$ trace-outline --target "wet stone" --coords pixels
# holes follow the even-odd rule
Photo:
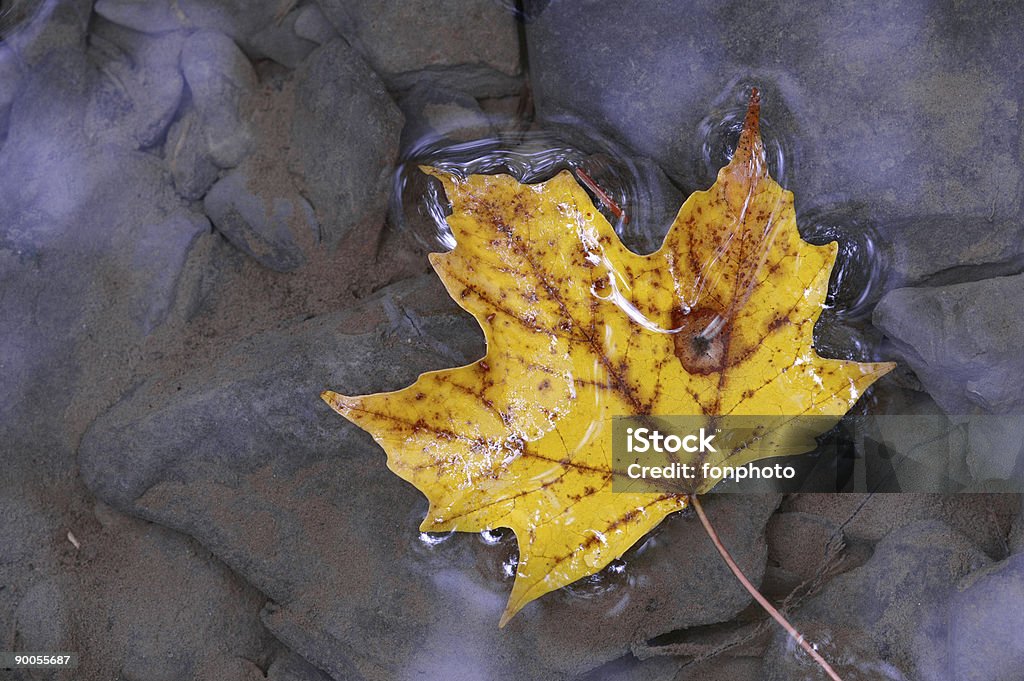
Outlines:
[[[925,389],[946,412],[952,414],[969,414],[977,411],[1000,414],[1017,413],[1024,409],[1024,386],[1019,379],[1024,373],[1024,359],[1017,346],[1017,341],[1024,333],[1024,274],[946,286],[895,290],[885,295],[874,312],[874,322],[893,343],[895,352],[914,370]]]
[[[424,81],[458,88],[477,96],[495,96],[515,93],[520,86],[519,45],[516,23],[512,13],[491,0],[445,0],[438,2],[423,0],[316,0],[323,13],[336,29],[392,88],[405,89]]]
[[[274,21],[251,36],[248,41],[250,53],[253,58],[269,58],[280,64],[289,68],[296,68],[301,62],[321,41],[312,41],[301,36],[296,28],[296,23],[303,10],[295,9],[288,13],[279,21]]]
[[[1014,681],[1024,667],[1024,641],[1020,634],[1024,627],[1024,553],[1017,553],[1004,561],[970,575],[961,583],[950,605],[950,640],[951,672],[954,678],[969,681]]]
[[[247,110],[256,85],[256,76],[248,59],[227,35],[206,29],[192,34],[182,48],[181,68],[191,93],[191,102],[196,111],[199,125],[196,132],[200,134],[205,145],[205,153],[213,163],[222,168],[235,168],[250,152],[254,144],[247,118]]]
[[[790,616],[794,626],[816,645],[843,678],[865,677],[900,681],[910,679],[945,681],[948,662],[948,620],[946,610],[960,579],[973,571],[991,564],[991,560],[967,537],[936,521],[925,521],[908,525],[881,539],[869,560],[862,566],[834,578],[815,596]],[[779,630],[764,660],[764,678],[772,681],[797,678],[814,673],[817,664],[798,649],[785,631]]]
[[[274,22],[280,5],[275,2],[250,2],[246,0],[177,0],[173,2],[150,2],[146,0],[97,0],[94,12],[110,21],[135,30],[155,34],[181,30],[209,29],[225,34],[248,49],[249,38]]]
[[[240,141],[252,140],[240,164],[216,182],[204,197],[204,207],[215,227],[238,248],[272,270],[291,271],[310,261],[320,249],[331,250],[350,235],[370,240],[384,224],[392,165],[397,155],[402,116],[381,83],[356,54],[339,39],[315,49],[296,71],[274,86],[266,84],[248,102]],[[170,135],[169,161],[173,164],[178,192],[197,198],[213,174],[194,144],[193,120],[188,113]],[[200,131],[206,129],[201,110],[197,105]]]
[[[92,88],[86,115],[86,133],[99,142],[112,142],[140,149],[152,147],[161,140],[176,112],[183,93],[184,83],[179,67],[179,57],[184,39],[182,35],[148,36],[99,20],[90,38],[90,57],[97,69],[98,77]]]

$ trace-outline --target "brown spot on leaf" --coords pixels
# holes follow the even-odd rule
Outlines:
[[[708,308],[696,308],[687,314],[677,307],[672,314],[672,327],[679,330],[673,335],[674,354],[688,373],[703,375],[720,371],[724,366],[730,324],[717,312]]]

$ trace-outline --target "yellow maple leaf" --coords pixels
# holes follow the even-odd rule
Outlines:
[[[823,303],[838,244],[813,246],[801,240],[796,227],[792,195],[769,178],[758,124],[759,102],[754,94],[735,155],[711,187],[686,199],[658,252],[643,257],[628,250],[568,171],[545,182],[527,186],[505,175],[455,176],[424,168],[442,182],[453,209],[448,221],[458,245],[449,253],[430,255],[431,264],[454,299],[480,322],[488,345],[485,357],[466,366],[422,374],[412,386],[393,392],[351,398],[327,390],[322,397],[338,412],[370,433],[387,453],[389,468],[426,494],[430,505],[420,531],[437,532],[512,528],[520,545],[516,578],[501,625],[532,600],[602,569],[688,500],[688,492],[612,492],[611,420],[616,415],[824,415],[833,423],[852,406],[866,387],[893,367],[888,363],[864,363],[820,358],[812,349],[812,332]],[[771,455],[725,450],[701,461],[736,464]],[[689,493],[707,492],[718,480],[703,478]]]

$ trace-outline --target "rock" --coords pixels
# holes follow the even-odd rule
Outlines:
[[[568,111],[581,114],[659,162],[688,192],[709,186],[719,165],[703,163],[703,148],[718,131],[742,118],[746,85],[757,84],[764,94],[762,110],[764,133],[782,147],[787,187],[795,192],[800,210],[850,202],[869,204],[871,216],[882,222],[937,214],[973,217],[993,216],[998,227],[1021,210],[1021,160],[1014,150],[1022,118],[1018,91],[1023,69],[1011,46],[1021,42],[1021,7],[995,6],[965,12],[951,6],[936,11],[921,1],[896,14],[883,0],[834,2],[826,11],[807,13],[801,5],[781,6],[750,1],[689,3],[683,11],[676,3],[660,0],[626,4],[592,1],[548,4],[534,21],[525,23],[532,83],[539,113],[545,117]]]
[[[93,74],[82,50],[57,50],[26,73],[11,111],[9,139],[0,151],[0,171],[6,180],[0,187],[0,223],[5,226],[0,248],[0,315],[5,320],[0,336],[4,354],[4,390],[0,398],[0,436],[14,451],[47,452],[37,463],[38,475],[75,476],[68,468],[72,449],[86,424],[131,381],[131,373],[139,358],[138,346],[175,314],[194,308],[195,295],[201,288],[182,276],[186,272],[201,273],[209,263],[207,241],[213,237],[205,218],[189,212],[171,190],[161,160],[154,156],[111,144],[97,144],[85,134],[85,116]],[[178,295],[187,290],[189,301]]]
[[[249,2],[245,0],[177,0],[173,2],[151,2],[147,0],[96,0],[95,12],[111,22],[139,31],[156,34],[180,30],[208,29],[225,34],[248,49],[248,39],[274,22],[280,5],[275,2]]]
[[[967,430],[969,451],[966,463],[973,479],[979,483],[989,482],[996,492],[999,484],[1007,484],[1006,491],[1024,491],[1024,479],[1018,471],[1018,463],[1024,455],[1024,419],[1019,413],[992,418],[984,418],[969,421]]]
[[[169,529],[127,517],[108,509],[96,511],[104,526],[82,539],[82,546],[97,568],[83,575],[80,596],[76,596],[77,615],[88,638],[81,643],[91,650],[102,650],[109,659],[101,660],[82,655],[79,672],[84,678],[99,678],[98,670],[114,662],[125,681],[183,681],[196,678],[219,678],[237,681],[262,678],[258,665],[266,663],[271,643],[257,616],[265,598],[191,539]],[[90,620],[101,616],[103,627],[88,626]]]
[[[293,27],[296,35],[303,39],[317,43],[322,44],[330,41],[338,36],[333,26],[327,19],[317,4],[307,4],[297,10],[298,14]]]
[[[179,106],[184,84],[178,65],[183,38],[176,34],[160,37],[151,37],[102,22],[90,36],[90,54],[99,74],[98,82],[93,85],[86,115],[87,135],[99,142],[112,142],[139,149],[148,148],[161,141]]]
[[[519,88],[520,58],[516,22],[511,12],[488,0],[446,0],[442,2],[395,0],[316,0],[324,14],[342,36],[361,53],[375,71],[394,89],[406,89],[426,79],[434,84],[454,87],[477,96],[496,96],[514,93]]]
[[[309,203],[298,193],[284,197],[267,198],[266,183],[259,187],[255,176],[260,170],[252,163],[245,163],[218,181],[210,190],[204,199],[204,209],[221,233],[237,247],[271,269],[290,272],[306,262],[306,254],[312,251],[320,240],[320,227]]]
[[[386,208],[402,119],[401,115],[372,71],[339,39],[316,50],[296,72],[294,112],[290,128],[290,142],[296,155],[292,166],[302,177],[306,195],[316,211],[322,230],[323,241],[331,248],[348,233],[368,234],[381,223]],[[337,108],[340,102],[346,103],[341,111]]]
[[[761,681],[761,660],[756,658],[718,656],[702,663],[676,658],[659,657],[641,660],[630,657],[622,658],[599,668],[576,681]]]
[[[254,132],[255,148],[242,165],[217,183],[206,197],[204,205],[215,226],[237,246],[269,268],[285,271],[295,269],[313,257],[318,248],[334,249],[345,237],[374,238],[384,221],[394,161],[397,156],[402,117],[379,80],[340,38],[317,49],[280,88],[264,88],[254,106],[249,125]],[[189,149],[186,136],[181,148]]]
[[[289,652],[276,658],[267,670],[266,681],[335,681],[315,667],[311,665],[298,655]]]
[[[189,107],[179,119],[173,123],[168,132],[164,149],[164,153],[177,193],[187,200],[197,200],[202,198],[217,179],[220,171],[209,152],[207,142],[199,115],[193,107]]]
[[[946,609],[960,578],[992,563],[968,538],[937,521],[926,521],[908,525],[882,539],[868,562],[856,569],[834,578],[815,596],[792,615],[791,620],[797,629],[815,643],[841,676],[848,679],[870,670],[870,677],[900,680],[945,681],[948,662]],[[787,634],[780,630],[765,657],[764,678],[768,680],[801,678],[817,665],[807,656],[794,654],[795,647]]]
[[[71,636],[69,604],[66,594],[71,593],[66,580],[54,577],[48,577],[34,583],[23,596],[14,614],[14,630],[11,642],[14,650],[25,651],[59,651],[68,650],[73,647]]]
[[[389,472],[373,440],[328,410],[317,395],[326,386],[357,394],[407,385],[418,372],[466,363],[483,352],[474,320],[456,310],[433,276],[393,285],[363,306],[251,338],[183,378],[156,377],[92,425],[78,452],[83,479],[97,495],[120,508],[190,533],[275,601],[263,613],[263,622],[278,639],[334,678],[560,678],[582,673],[627,653],[630,644],[674,629],[727,620],[750,602],[693,517],[673,516],[643,545],[625,556],[625,573],[610,572],[545,597],[527,607],[502,631],[495,626],[511,585],[501,566],[515,553],[511,538],[491,547],[464,533],[432,545],[421,541],[415,528],[425,508],[421,495]],[[765,561],[764,525],[778,501],[776,496],[709,499],[707,512],[748,576],[759,582]]]
[[[138,324],[144,335],[148,335],[164,322],[179,299],[179,292],[183,288],[181,277],[194,253],[201,250],[200,241],[211,234],[211,225],[205,217],[184,211],[175,211],[163,219],[140,225],[130,255],[131,261],[125,263],[125,271],[131,272],[129,284],[134,307],[138,310]]]
[[[48,58],[53,51],[71,50],[79,53],[86,47],[86,36],[92,10],[92,0],[65,0],[61,2],[34,3],[26,17],[14,32],[3,36],[3,42],[17,55],[20,62],[25,68],[31,68]],[[13,9],[11,2],[4,6],[5,11]]]
[[[250,52],[256,58],[262,57],[271,59],[288,68],[296,68],[309,53],[324,41],[315,41],[306,39],[300,35],[296,29],[296,22],[303,10],[295,9],[288,13],[279,21],[272,22],[251,36],[248,41]]]
[[[881,413],[864,422],[856,445],[864,450],[860,460],[865,464],[852,477],[864,485],[861,489],[883,492],[959,492],[974,482],[967,465],[969,451],[968,436],[974,429],[965,429],[963,424],[950,417],[925,393],[914,392],[908,394],[908,399],[899,405],[886,405]]]
[[[421,84],[404,93],[398,102],[406,121],[401,138],[401,149],[407,150],[444,138],[456,142],[461,142],[493,136],[490,122],[474,98],[462,92]]]
[[[215,31],[203,30],[192,34],[182,47],[181,68],[189,87],[208,154],[213,163],[222,168],[236,167],[252,149],[253,141],[247,122],[247,112],[256,82],[256,76],[249,61],[229,37]]]
[[[776,513],[769,522],[767,530],[769,572],[778,592],[784,596],[804,582],[816,576],[819,571],[824,571],[830,558],[830,549],[838,550],[844,539],[841,526],[827,518],[802,512]]]
[[[9,47],[0,42],[0,146],[6,137],[9,111],[21,79],[21,71],[14,54]]]
[[[1024,666],[1024,641],[1019,633],[1024,629],[1024,554],[1019,553],[1002,562],[971,574],[963,580],[950,605],[949,625],[950,677],[965,681],[1013,681],[1020,678],[1020,673]]]
[[[1020,272],[1024,267],[1024,222],[1015,219],[998,221],[985,217],[968,218],[943,216],[930,216],[922,218],[902,220],[886,226],[891,235],[890,252],[885,255],[886,289],[925,285],[934,286],[987,278]]]
[[[849,541],[874,543],[907,525],[932,519],[937,519],[962,534],[970,537],[992,558],[1004,557],[1006,550],[1005,538],[1020,507],[1020,496],[1015,494],[856,494],[797,494],[788,496],[782,510],[789,512],[798,511],[828,519],[832,523],[842,525],[844,534]]]
[[[946,286],[895,290],[885,295],[875,309],[873,321],[896,345],[897,350],[915,372],[930,395],[949,414],[969,414],[978,411],[1000,414],[1019,412],[1024,406],[1024,386],[1018,378],[1024,374],[1024,362],[1014,346],[1024,330],[1024,274]]]
[[[1024,510],[1021,510],[1016,516],[1011,527],[1007,541],[1008,543],[1007,549],[1009,553],[1019,553],[1024,552]]]

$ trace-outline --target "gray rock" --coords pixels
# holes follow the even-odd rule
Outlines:
[[[27,71],[11,111],[11,136],[0,151],[0,171],[6,180],[0,187],[0,223],[5,227],[0,242],[0,314],[5,320],[0,336],[4,359],[4,390],[0,398],[0,437],[15,451],[48,451],[37,467],[41,474],[67,475],[71,447],[88,421],[112,399],[108,392],[126,386],[139,355],[135,348],[178,310],[179,292],[198,290],[181,274],[210,254],[204,243],[212,237],[205,219],[188,212],[171,190],[160,159],[116,145],[94,143],[85,133],[85,115],[93,76],[82,50],[60,50]]]
[[[987,278],[1019,272],[1024,268],[1024,222],[1017,220],[995,221],[988,216],[970,217],[929,216],[923,218],[902,220],[886,227],[891,234],[889,253],[885,255],[886,285],[888,289],[925,285],[934,286]]]
[[[441,2],[390,0],[316,0],[323,12],[340,34],[364,56],[371,66],[392,88],[405,89],[426,78],[435,84],[456,87],[477,96],[495,96],[514,93],[518,89],[519,61],[519,45],[515,20],[511,12],[488,0],[445,0]]]
[[[1018,464],[1024,457],[1024,416],[1018,414],[982,419],[970,424],[967,432],[969,452],[967,458],[967,466],[974,480],[978,482],[990,481],[994,484],[1001,480],[1008,484],[1007,491],[1024,489],[1024,480],[1018,471]]]
[[[71,593],[66,578],[49,577],[36,582],[29,588],[22,598],[14,614],[15,626],[11,642],[13,649],[27,651],[51,651],[66,650],[72,648],[70,606],[67,596]]]
[[[279,21],[274,21],[252,35],[247,42],[251,56],[271,59],[289,68],[296,68],[309,53],[323,41],[314,41],[306,39],[300,35],[296,29],[296,23],[303,10],[295,9],[287,14]]]
[[[331,248],[349,233],[367,234],[379,227],[386,209],[390,185],[390,175],[397,155],[402,116],[375,75],[343,41],[337,39],[316,50],[295,73],[294,114],[290,122],[290,143],[294,153],[292,169],[301,176],[305,195],[313,206],[322,227],[322,239]]]
[[[968,414],[979,410],[992,413],[1015,413],[1024,408],[1024,384],[1019,380],[1024,373],[1024,360],[1016,345],[1024,330],[1024,274],[948,286],[895,290],[885,295],[874,311],[874,322],[895,344],[902,357],[916,373],[924,387],[940,406],[949,414]]]
[[[857,678],[858,674],[868,673],[871,678],[896,680],[947,681],[947,607],[961,577],[992,563],[967,537],[936,521],[926,521],[905,526],[880,541],[869,561],[860,567],[835,578],[791,617],[795,627],[818,647],[843,678]],[[800,678],[813,673],[816,663],[798,650],[784,631],[780,631],[765,657],[764,678],[770,680]]]
[[[320,670],[306,662],[303,658],[296,654],[290,652],[275,658],[267,670],[266,681],[334,681]]]
[[[130,287],[133,308],[138,310],[137,321],[144,335],[148,335],[166,321],[178,299],[182,275],[190,258],[201,248],[198,242],[211,233],[211,225],[205,217],[182,210],[171,213],[167,217],[139,225],[131,251],[124,255],[131,260],[124,263],[124,270],[132,274],[126,286]]]
[[[950,605],[949,623],[950,678],[966,681],[1016,681],[1024,668],[1024,639],[1020,636],[1024,626],[1024,554],[1019,553],[1002,562],[971,574],[961,584]]]
[[[110,660],[83,659],[79,672],[85,678],[98,678],[97,669],[114,662],[125,681],[182,681],[199,678],[217,678],[235,680],[262,678],[253,674],[267,658],[271,641],[257,616],[265,597],[244,582],[193,540],[169,529],[129,518],[101,506],[96,513],[103,527],[83,540],[82,547],[98,568],[83,575],[82,594],[76,599],[82,620],[98,616],[103,618],[103,626],[88,629],[91,639],[84,642],[91,650],[104,650]]]
[[[872,216],[882,221],[931,215],[992,216],[999,222],[1017,215],[1021,207],[1021,161],[1015,149],[1021,123],[1020,88],[1022,65],[1011,47],[1021,41],[1022,7],[1008,3],[968,11],[916,2],[893,13],[890,2],[846,0],[812,13],[799,4],[690,2],[683,11],[676,2],[653,0],[627,4],[590,1],[551,3],[526,27],[532,83],[539,113],[547,116],[570,110],[617,134],[637,150],[658,160],[687,190],[705,188],[713,179],[718,163],[705,163],[702,148],[725,125],[742,119],[744,85],[757,84],[764,93],[763,113],[766,136],[782,145],[788,188],[794,190],[801,210],[848,202],[868,204]]]
[[[1013,494],[848,494],[800,494],[788,496],[783,509],[788,512],[798,511],[828,519],[832,523],[842,526],[844,535],[851,543],[875,543],[909,525],[935,519],[969,537],[991,557],[998,559],[1006,554],[1006,536],[1020,508],[1021,495]]]
[[[49,57],[51,52],[59,50],[72,50],[79,52],[85,48],[87,30],[92,10],[92,0],[65,0],[60,2],[42,2],[34,3],[26,18],[15,31],[4,36],[2,41],[14,52],[25,67],[31,68]],[[4,6],[5,11],[9,9],[11,2]]]
[[[181,68],[189,88],[210,159],[221,168],[236,167],[253,148],[253,139],[247,123],[247,110],[251,105],[250,99],[256,86],[256,76],[247,58],[229,37],[216,31],[204,30],[192,34],[184,44],[181,55]]]
[[[398,103],[405,118],[405,126],[402,131],[401,146],[403,150],[444,138],[456,142],[460,142],[492,136],[494,132],[487,117],[475,99],[462,92],[421,84],[414,87],[399,98]]]
[[[1007,548],[1009,553],[1019,553],[1024,552],[1024,511],[1020,511],[1017,515],[1010,530],[1009,535],[1007,540],[1008,544]]]
[[[184,84],[178,65],[183,38],[176,34],[160,37],[151,37],[102,23],[90,37],[90,55],[97,68],[98,81],[92,86],[86,116],[86,130],[90,137],[101,143],[112,142],[139,149],[151,147],[161,140],[178,108]]]
[[[199,115],[193,107],[189,107],[169,128],[164,149],[164,157],[168,165],[177,193],[186,199],[195,200],[202,198],[217,179],[220,171],[208,150],[208,146]]]
[[[511,540],[489,547],[471,535],[458,534],[434,546],[421,542],[415,527],[425,507],[419,493],[389,473],[373,440],[328,410],[317,395],[327,385],[353,394],[405,386],[421,371],[462,364],[482,353],[476,322],[455,310],[433,276],[394,285],[362,307],[251,338],[183,378],[154,378],[93,424],[78,453],[84,480],[95,493],[116,506],[192,534],[276,602],[263,612],[264,623],[279,640],[336,678],[559,678],[587,671],[628,651],[630,643],[675,629],[728,619],[750,602],[693,517],[673,516],[640,548],[627,555],[625,575],[610,572],[545,597],[525,609],[502,632],[496,625],[511,583],[501,569],[515,551]],[[708,513],[746,573],[759,582],[765,561],[764,525],[779,499],[768,496],[708,500]]]
[[[307,4],[297,10],[298,14],[294,24],[294,31],[300,38],[320,44],[326,43],[339,36],[333,26],[324,15],[318,4]]]
[[[279,271],[289,271],[297,268],[306,262],[306,254],[312,251],[320,240],[320,229],[312,208],[302,196],[296,193],[290,196],[269,196],[256,185],[253,176],[258,170],[253,163],[245,163],[221,179],[209,190],[204,200],[204,209],[219,231],[238,248],[269,268]]]
[[[6,137],[9,111],[21,79],[21,71],[15,55],[9,47],[0,42],[0,145]]]
[[[96,0],[95,12],[110,21],[141,32],[158,33],[180,30],[210,29],[228,35],[235,41],[248,47],[247,40],[274,21],[280,6],[277,2],[250,2],[244,0],[163,0],[156,2],[148,0]]]
[[[254,106],[249,124],[256,145],[244,164],[222,180],[206,195],[206,209],[218,230],[267,267],[285,271],[301,266],[321,248],[333,249],[345,238],[372,239],[383,223],[390,189],[390,177],[397,154],[402,117],[381,83],[355,53],[339,39],[318,48],[279,89],[265,89]],[[183,132],[182,150],[190,149],[187,134]]]

